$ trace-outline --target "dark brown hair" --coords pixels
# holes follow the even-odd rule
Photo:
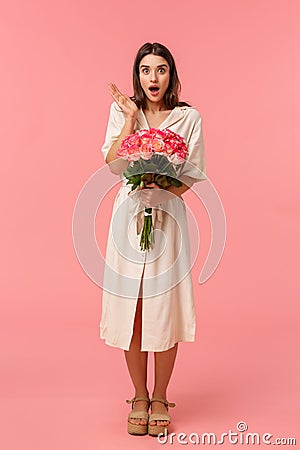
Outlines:
[[[167,109],[172,109],[177,106],[192,106],[185,102],[179,101],[181,86],[177,72],[174,59],[170,51],[162,44],[155,42],[153,43],[147,42],[140,47],[135,58],[133,69],[133,82],[134,96],[130,97],[136,104],[138,108],[146,108],[146,97],[140,83],[139,72],[139,65],[144,56],[151,54],[163,57],[168,63],[170,70],[170,79],[168,88],[164,96],[164,102]]]

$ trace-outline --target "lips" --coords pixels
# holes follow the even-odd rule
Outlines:
[[[159,89],[159,87],[157,86],[151,86],[150,85],[149,90],[151,94],[151,95],[155,96],[158,95]]]

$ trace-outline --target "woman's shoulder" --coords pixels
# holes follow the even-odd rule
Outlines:
[[[199,111],[198,107],[195,105],[181,105],[177,107],[189,118],[189,119],[197,121],[197,120],[201,120],[201,114]]]

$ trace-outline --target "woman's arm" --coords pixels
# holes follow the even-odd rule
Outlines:
[[[122,128],[118,137],[111,146],[105,158],[105,162],[110,165],[110,169],[112,173],[117,174],[124,172],[128,166],[129,162],[117,156],[117,152],[124,138],[129,135],[134,133],[134,127],[138,110],[136,104],[131,100],[127,94],[122,94],[113,82],[108,85],[110,93],[115,101],[121,109],[125,118],[125,122]],[[114,115],[114,119],[112,118],[111,126],[115,129],[118,121]]]
[[[171,185],[165,189],[172,193],[180,197],[181,197],[182,194],[187,191],[190,187],[183,183],[182,182],[182,186],[178,187]]]
[[[146,208],[151,208],[156,206],[166,201],[170,200],[169,194],[166,194],[165,191],[169,191],[177,196],[182,199],[181,194],[190,188],[184,184],[180,187],[170,186],[165,188],[161,188],[154,182],[149,184],[144,188],[141,189],[141,200]]]
[[[110,165],[111,172],[118,175],[124,172],[128,166],[129,162],[117,156],[117,152],[124,138],[130,134],[134,133],[135,118],[129,118],[125,120],[124,125],[118,138],[113,144],[110,148],[106,157],[105,162]]]

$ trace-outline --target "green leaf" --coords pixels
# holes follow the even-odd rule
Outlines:
[[[170,184],[166,176],[161,174],[157,175],[156,175],[154,179],[155,183],[164,188],[168,187]]]
[[[181,181],[176,179],[177,178],[168,177],[170,184],[176,187],[178,187],[182,186],[182,182]]]

